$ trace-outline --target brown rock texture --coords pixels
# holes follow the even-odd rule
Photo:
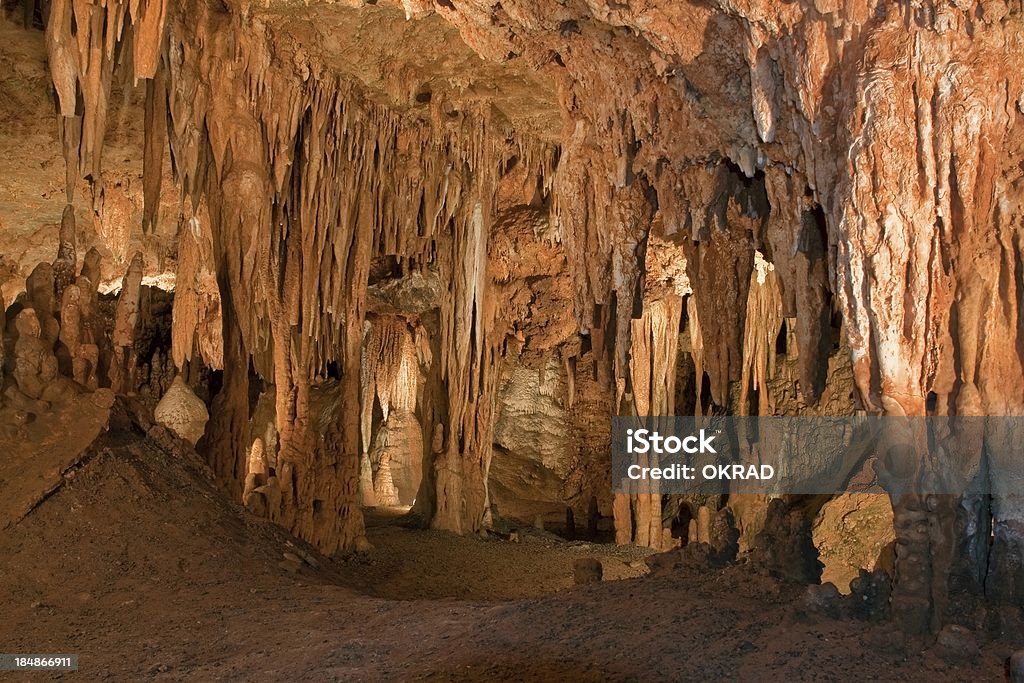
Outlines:
[[[149,349],[150,386],[165,382],[168,356],[189,378],[220,369],[201,450],[226,490],[328,554],[366,547],[361,506],[404,501],[416,485],[415,510],[432,527],[465,534],[485,532],[503,508],[526,507],[528,487],[509,484],[537,465],[543,504],[570,508],[577,519],[612,517],[616,541],[660,548],[679,543],[694,517],[699,542],[713,520],[723,520],[717,559],[755,546],[799,564],[810,557],[811,524],[827,502],[749,498],[691,501],[645,493],[610,495],[608,419],[613,415],[1020,415],[1024,409],[1021,238],[1024,119],[1024,8],[1018,0],[793,0],[658,0],[618,3],[595,0],[391,0],[318,3],[56,0],[50,6],[45,40],[65,165],[61,200],[46,203],[61,246],[56,259],[7,265],[24,281],[13,351],[22,393],[39,400],[59,343],[77,383],[135,393],[146,273],[167,266],[174,241],[177,285],[170,349]],[[1020,604],[1024,514],[1007,469],[980,435],[960,472],[937,471],[924,443],[911,466],[915,479],[988,477],[993,499],[892,495],[895,548],[893,614],[910,632],[936,632],[981,600]],[[102,264],[89,251],[79,279],[74,277],[85,224],[73,202],[80,178],[88,189],[92,222],[121,272],[141,233],[144,247],[127,266],[107,341],[88,323]],[[141,183],[114,183],[103,158],[116,98],[132,81],[142,102]],[[805,470],[835,467],[844,444],[823,444],[820,452],[788,466]],[[177,235],[166,244],[157,239],[167,193],[177,194]],[[751,462],[773,457],[764,444],[750,447]],[[816,580],[811,560],[790,576]]]

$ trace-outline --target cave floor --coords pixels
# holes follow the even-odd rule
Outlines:
[[[324,560],[275,527],[246,514],[219,493],[194,455],[166,449],[139,435],[111,434],[102,438],[62,486],[16,525],[0,533],[0,651],[79,653],[80,671],[63,675],[70,680],[228,680],[442,681],[771,680],[931,680],[998,679],[1013,643],[986,644],[980,662],[951,665],[931,653],[924,643],[904,639],[888,627],[808,616],[800,609],[802,590],[754,574],[744,567],[667,577],[642,576],[641,551],[560,540],[533,530],[518,544],[408,529],[392,510],[368,515],[368,534],[376,549],[367,556]],[[599,556],[606,566],[605,582],[570,588],[573,558]],[[285,559],[284,552],[311,557],[318,567]]]
[[[336,569],[342,584],[376,597],[403,600],[459,598],[465,600],[497,601],[536,598],[572,586],[573,561],[585,557],[599,557],[603,563],[605,580],[635,578],[648,573],[643,558],[651,553],[645,549],[579,541],[568,542],[551,533],[519,527],[521,543],[511,543],[494,534],[485,542],[476,537],[409,528],[411,523],[401,518],[406,509],[370,509],[366,513],[367,534],[375,552],[338,563]]]

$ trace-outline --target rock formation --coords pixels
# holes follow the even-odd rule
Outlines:
[[[142,253],[136,253],[123,279],[120,293],[115,311],[114,324],[111,340],[113,348],[108,370],[111,388],[116,392],[134,392],[135,382],[134,374],[137,361],[135,346],[136,332],[139,323],[143,257]]]
[[[69,392],[94,391],[110,384],[109,372],[117,373],[111,341],[112,336],[121,340],[120,356],[133,363],[136,325],[150,329],[154,324],[149,313],[141,310],[141,256],[129,270],[126,291],[116,295],[100,294],[87,273],[99,278],[102,256],[93,248],[86,256],[81,275],[75,276],[76,265],[73,231],[73,218],[65,211],[63,226],[65,236],[53,264],[42,262],[37,264],[16,290],[21,292],[5,311],[4,348],[5,362],[0,365],[14,380],[8,391],[24,409],[46,410],[48,403],[59,401]],[[162,353],[158,346],[146,350],[146,361],[161,363]],[[132,388],[126,384],[120,390],[129,392]]]
[[[43,337],[39,317],[34,309],[27,309],[20,312],[16,319],[17,340],[14,346],[14,367],[13,378],[19,391],[30,399],[45,400],[57,377],[57,360],[53,353],[51,344]]]
[[[51,350],[58,339],[60,326],[55,316],[58,312],[56,304],[54,271],[51,265],[47,263],[38,263],[26,280],[25,286],[28,303],[35,313],[36,323],[39,328],[37,334]]]
[[[98,286],[101,280],[101,265],[102,257],[99,251],[94,247],[85,254],[80,275],[88,279],[94,286]]]
[[[752,560],[776,577],[804,584],[816,584],[820,581],[822,564],[818,559],[818,551],[814,546],[811,535],[810,520],[798,510],[792,510],[783,500],[775,498],[769,502],[763,528],[757,536],[752,554]]]
[[[63,212],[59,235],[59,244],[57,256],[53,264],[55,287],[55,296],[58,301],[63,301],[63,291],[75,280],[77,272],[76,229],[74,210],[72,205],[68,204]]]
[[[178,269],[176,275],[173,314],[172,346],[174,364],[180,369],[197,355],[206,367],[213,369],[223,369],[223,360],[221,304],[214,261],[212,237],[208,227],[204,228],[201,218],[193,215],[187,222],[186,226],[181,232],[178,248]]]
[[[207,423],[209,419],[209,414],[206,406],[187,385],[179,374],[154,409],[153,415],[156,422],[165,426],[178,436],[194,446],[203,435]]]
[[[98,355],[95,345],[87,343],[83,321],[82,292],[76,284],[69,284],[64,288],[60,312],[60,340],[70,357],[72,364],[71,374],[75,381],[87,387],[96,388],[95,372]]]

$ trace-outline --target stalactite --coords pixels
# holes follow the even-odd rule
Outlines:
[[[398,501],[390,470],[390,456],[387,449],[388,422],[394,414],[409,415],[416,409],[419,368],[418,355],[411,331],[403,319],[392,315],[383,315],[367,323],[368,329],[362,350],[361,367],[361,434],[363,451],[360,460],[360,485],[364,505],[397,505]],[[371,436],[372,415],[375,402],[381,407],[383,420],[376,437]]]
[[[208,224],[208,215],[202,210],[199,216],[193,216],[187,220],[180,234],[178,249],[178,262],[172,323],[172,354],[175,366],[181,370],[197,353],[207,368],[223,369],[223,346],[220,296],[217,283],[213,249],[213,236]]]
[[[486,99],[456,111],[436,96],[420,115],[388,109],[302,51],[251,8],[158,0],[55,0],[45,36],[60,115],[69,205],[79,174],[92,179],[94,208],[103,220],[102,150],[115,66],[147,80],[144,229],[154,229],[165,124],[175,178],[196,215],[206,202],[210,256],[180,265],[182,302],[197,291],[196,272],[215,273],[223,309],[225,388],[217,398],[209,441],[211,463],[231,489],[243,478],[250,369],[275,386],[279,494],[267,498],[268,514],[327,551],[364,545],[357,499],[360,457],[370,443],[365,410],[377,399],[388,414],[394,402],[391,365],[362,383],[365,294],[370,259],[383,255],[434,269],[445,286],[432,326],[420,417],[427,471],[417,505],[440,528],[474,532],[486,524],[494,387],[506,345],[528,346],[530,336],[499,324],[486,262],[495,223],[507,208],[498,177],[513,156],[529,171],[514,184],[532,186],[550,212],[553,238],[563,249],[577,329],[592,342],[592,366],[623,412],[655,411],[649,360],[671,342],[647,335],[653,309],[641,282],[657,212],[664,235],[682,234],[687,276],[696,285],[686,304],[700,413],[705,372],[716,409],[728,409],[730,383],[740,380],[744,411],[753,387],[764,404],[780,312],[798,341],[800,398],[815,402],[833,345],[833,313],[840,314],[864,407],[873,414],[924,415],[928,393],[950,414],[1020,414],[1024,408],[1019,322],[1020,202],[1018,147],[1024,82],[1013,58],[1022,46],[1019,6],[996,3],[697,3],[682,23],[674,3],[585,4],[595,20],[568,50],[537,2],[509,7],[403,1],[407,18],[436,10],[486,59],[505,60],[512,51],[528,64],[552,64],[563,127],[558,146],[533,140],[491,112]],[[951,529],[950,501],[896,500],[900,540],[893,605],[914,631],[934,628],[944,617],[951,558],[947,540],[915,528]],[[990,508],[971,507],[996,519],[985,583],[1006,602],[1020,601],[1024,588],[1012,572],[1024,545],[1019,526],[1024,514],[1001,474],[1010,464],[987,460],[998,487]],[[310,395],[329,367],[340,379],[344,408],[325,435],[315,432]],[[28,290],[46,344],[57,340],[53,272],[34,271]],[[175,360],[183,362],[198,345],[186,322],[202,305],[187,306],[175,328]],[[80,308],[102,278],[90,251],[82,272]],[[215,366],[214,333],[198,333],[200,354]],[[988,544],[984,532],[953,539],[968,546]],[[631,515],[627,499],[615,499],[617,518]],[[56,275],[58,290],[71,291],[64,271]],[[562,355],[571,379],[573,354]]]
[[[645,303],[642,317],[630,323],[630,357],[629,368],[633,405],[627,409],[636,416],[671,416],[675,411],[676,356],[678,352],[679,330],[683,298],[679,295],[673,295]],[[642,491],[631,495],[632,512],[620,502],[615,508],[616,537],[631,540],[638,545],[660,548],[663,543],[661,493],[646,493]]]
[[[71,0],[51,2],[49,19],[47,25],[46,34],[51,76],[57,95],[60,112],[63,117],[70,118],[76,115],[77,82],[79,71],[79,54],[72,29],[73,7]],[[68,166],[78,167],[77,156],[73,165],[67,157]]]
[[[704,349],[703,339],[696,302],[691,295],[686,301],[687,309],[688,328],[690,339],[690,347],[695,369],[696,384],[695,413],[698,416],[702,415],[703,405]]]
[[[102,165],[103,143],[107,127],[108,106],[117,59],[123,65],[130,65],[135,79],[157,76],[157,61],[163,47],[168,8],[167,0],[143,0],[100,2],[89,0],[56,0],[51,3],[46,33],[51,76],[57,93],[63,151],[68,169],[66,191],[68,204],[72,202],[74,186],[73,177],[80,175],[89,179],[93,190],[93,210],[103,218],[103,184]],[[158,131],[152,119],[146,126],[147,138]]]
[[[749,414],[751,408],[749,394],[751,389],[758,392],[758,405],[754,414],[759,415],[771,414],[767,381],[774,373],[776,358],[775,346],[782,327],[783,320],[782,299],[773,265],[765,260],[758,250],[755,254],[754,267],[748,292],[744,330],[742,378],[740,388],[739,410],[741,415]]]
[[[437,500],[432,526],[461,533],[478,531],[488,525],[490,512],[487,490],[487,472],[490,460],[494,391],[497,380],[498,348],[491,332],[494,309],[486,294],[487,278],[486,252],[490,213],[477,200],[468,219],[460,226],[452,246],[451,265],[455,285],[450,314],[442,304],[442,379],[447,382],[449,420],[442,453],[435,459]]]
[[[65,160],[65,195],[66,201],[70,206],[74,199],[74,191],[80,174],[79,170],[78,151],[81,145],[82,125],[82,116],[77,114],[70,116],[62,116],[59,126],[62,153]]]
[[[261,376],[274,378],[277,400],[277,420],[282,457],[298,475],[296,492],[281,499],[313,508],[296,510],[288,525],[327,549],[359,541],[356,528],[331,528],[316,519],[356,504],[341,495],[358,484],[360,458],[370,441],[366,428],[367,384],[354,387],[364,406],[352,434],[341,428],[325,436],[324,453],[310,459],[309,446],[317,441],[307,418],[308,383],[329,363],[337,363],[345,396],[362,373],[359,349],[350,349],[352,334],[362,340],[363,303],[372,250],[434,262],[442,278],[455,283],[441,310],[439,367],[447,395],[445,442],[439,473],[451,468],[459,482],[438,483],[436,525],[459,530],[476,530],[487,515],[486,477],[491,391],[497,354],[487,339],[486,238],[492,218],[493,174],[513,152],[530,168],[546,154],[522,144],[507,148],[509,130],[488,128],[486,112],[468,112],[465,122],[454,126],[439,114],[429,123],[403,121],[401,115],[364,101],[350,85],[329,77],[300,86],[291,72],[266,69],[266,46],[255,40],[231,47],[231,58],[219,59],[229,46],[215,42],[196,48],[213,26],[230,26],[230,19],[203,8],[188,28],[173,24],[168,56],[169,136],[176,173],[186,192],[194,194],[208,170],[223,180],[205,191],[219,196],[210,213],[217,252],[229,258],[217,264],[222,286],[232,291],[244,346]],[[191,75],[204,70],[217,74],[217,82],[235,84],[236,98],[215,97]],[[390,377],[376,378],[373,393],[388,413],[395,399]],[[412,365],[383,366],[385,373],[410,374]],[[314,463],[320,460],[336,463],[334,476]],[[344,525],[359,515],[338,514]],[[420,214],[426,219],[424,229],[415,225]]]
[[[396,316],[383,316],[371,322],[363,349],[361,363],[361,434],[364,453],[368,452],[371,445],[371,423],[374,401],[379,401],[384,421],[388,420],[392,408],[410,413],[415,407],[418,376],[418,364],[411,334],[405,322]]]
[[[566,402],[567,407],[571,409],[575,401],[576,393],[576,358],[563,355],[563,366],[567,381]]]
[[[699,317],[702,342],[702,366],[709,376],[712,401],[719,406],[728,405],[728,383],[739,379],[742,366],[742,331],[754,249],[750,235],[759,232],[762,219],[750,205],[750,193],[730,168],[721,165],[711,168],[695,168],[686,173],[684,182],[691,211],[691,229],[694,242],[687,255],[688,276],[691,282],[699,283],[692,296]]]
[[[682,297],[675,295],[645,304],[643,317],[631,322],[630,369],[637,415],[673,415],[675,410],[675,368],[678,345],[678,333],[682,307]]]
[[[857,384],[868,408],[892,415],[924,416],[928,391],[947,394],[954,384],[951,368],[961,368],[953,405],[966,408],[974,405],[987,414],[1020,414],[1024,401],[1019,354],[999,352],[996,345],[979,346],[979,337],[1008,339],[1020,336],[1014,323],[982,302],[997,296],[996,275],[1006,268],[996,253],[1016,240],[1001,229],[995,230],[997,163],[993,151],[1002,149],[1016,117],[1005,104],[1024,88],[1019,75],[991,68],[1004,63],[1004,34],[999,30],[972,42],[961,29],[971,17],[948,7],[907,33],[894,15],[865,41],[865,64],[856,85],[867,94],[848,118],[850,169],[838,179],[827,219],[836,230],[838,297],[848,332]],[[893,498],[897,531],[896,582],[892,597],[894,614],[910,632],[935,630],[948,616],[941,613],[952,572],[949,540],[918,533],[919,527],[944,528],[955,523],[945,502],[909,495]],[[982,356],[1000,356],[998,379],[978,386]],[[922,456],[916,477],[943,476]],[[950,77],[964,86],[948,88]]]
[[[819,397],[823,386],[827,355],[831,352],[831,340],[829,332],[831,312],[831,295],[827,262],[827,244],[822,233],[824,226],[819,224],[821,209],[807,198],[805,192],[806,178],[774,165],[765,170],[766,192],[772,207],[765,236],[779,281],[785,314],[795,325],[794,333],[800,348],[807,352],[799,355],[800,387],[805,400],[813,405]]]
[[[142,228],[144,235],[155,231],[160,198],[160,193],[163,175],[163,163],[165,150],[167,143],[167,83],[166,70],[162,67],[156,69],[152,79],[147,80],[146,90],[144,126],[145,136],[143,162],[144,206]],[[165,11],[166,2],[159,2],[161,12]]]

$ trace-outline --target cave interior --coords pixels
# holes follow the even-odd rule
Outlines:
[[[888,486],[897,467],[880,452],[862,452],[843,493],[622,493],[612,476],[613,417],[952,418],[1024,416],[1024,6],[1021,0],[263,0],[5,0],[0,13],[0,480],[0,558],[11,615],[0,648],[89,652],[109,677],[340,680],[670,680],[804,677],[960,679],[981,673],[1024,681],[1024,534],[1024,477],[1016,439],[988,432],[969,442],[952,472],[924,452],[895,474],[959,491],[911,493]],[[281,620],[289,656],[198,642],[215,609],[247,640]],[[828,442],[788,468],[808,474],[831,466],[841,448]],[[169,624],[158,644],[124,635],[128,618]],[[656,620],[646,634],[612,633],[616,610]],[[723,629],[740,638],[703,662],[687,660],[690,648],[709,648]],[[419,642],[405,655],[397,632],[375,645],[360,640],[399,623]],[[558,624],[562,631],[534,633],[515,606]],[[618,669],[605,652],[634,642],[638,659]],[[743,462],[770,462],[770,443],[746,443]],[[399,612],[404,602],[444,598],[454,606]],[[175,591],[210,603],[168,608]],[[291,612],[326,609],[342,627]],[[247,582],[266,604],[241,606]],[[791,645],[768,646],[777,621]],[[722,614],[695,605],[701,598],[726,605]],[[396,609],[388,627],[367,615]],[[209,597],[198,585],[236,586]],[[110,616],[129,601],[137,616]]]

